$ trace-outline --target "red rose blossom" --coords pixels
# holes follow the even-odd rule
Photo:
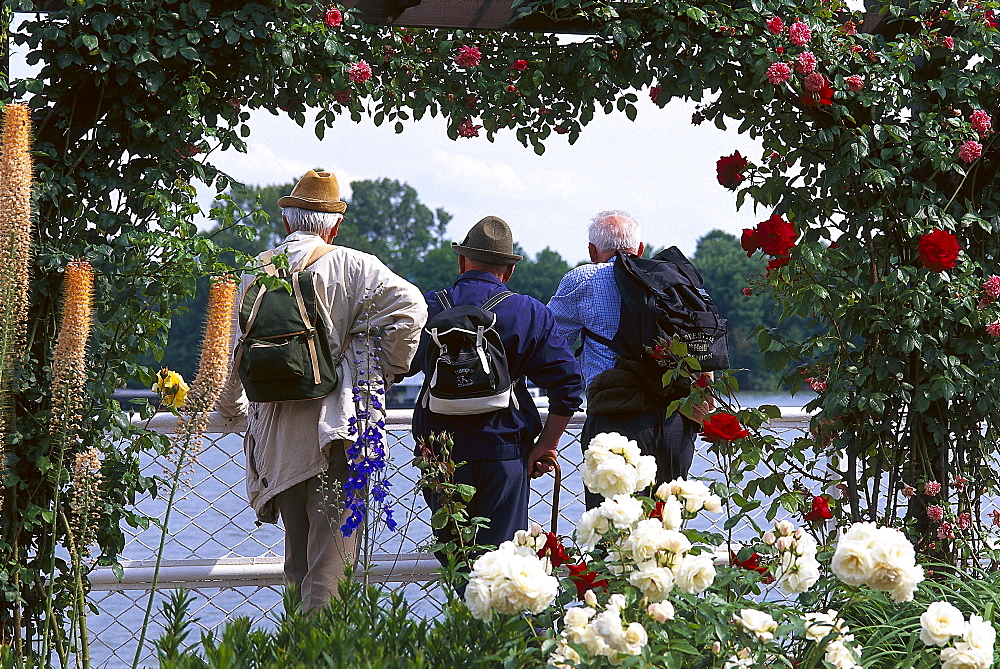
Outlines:
[[[789,39],[795,46],[802,46],[809,42],[811,38],[811,30],[809,26],[803,22],[799,21],[795,21],[789,28]]]
[[[598,573],[588,569],[587,563],[582,563],[575,565],[567,565],[570,572],[570,580],[576,585],[578,598],[582,599],[587,591],[600,587],[607,587],[608,583],[606,579],[598,579]]]
[[[332,5],[324,12],[324,24],[329,28],[339,27],[342,23],[343,19],[341,11]]]
[[[352,92],[348,90],[344,90],[340,91],[337,91],[333,94],[335,101],[341,104],[345,104],[350,101],[352,96]]]
[[[983,110],[975,110],[970,117],[970,122],[974,130],[979,134],[981,139],[991,132],[991,116]]]
[[[649,95],[651,100],[654,104],[658,104],[658,97],[661,89],[659,85],[657,85],[650,88]]]
[[[972,163],[980,157],[982,152],[982,145],[978,142],[971,140],[962,144],[959,150],[959,159],[967,163]]]
[[[771,33],[776,35],[781,34],[784,30],[784,25],[783,20],[779,17],[773,17],[768,20],[766,24],[768,29]]]
[[[862,76],[858,75],[850,75],[844,79],[845,83],[847,84],[848,88],[851,92],[857,92],[861,90],[864,86],[864,80]]]
[[[743,288],[742,292],[745,297],[749,297],[752,296],[752,290],[748,287],[744,287],[746,288]]]
[[[745,178],[742,172],[750,163],[736,151],[733,155],[721,157],[717,162],[717,179],[720,184],[730,190],[735,190],[738,186]]]
[[[751,229],[744,229],[741,238],[741,246],[747,254],[748,258],[751,257],[756,250],[760,249],[760,243],[757,230],[758,229],[755,228]]]
[[[793,225],[775,214],[767,220],[759,224],[757,228],[757,241],[762,251],[767,254],[775,257],[787,256],[796,241],[797,235]]]
[[[954,38],[948,36],[943,39],[944,46],[950,50],[954,50],[955,44]]]
[[[811,522],[818,522],[832,518],[832,512],[829,506],[830,499],[828,495],[820,495],[813,498],[811,506],[811,510],[804,515],[805,520]]]
[[[362,84],[372,77],[372,69],[367,62],[363,60],[361,60],[351,65],[348,71],[348,78],[354,83]]]
[[[955,236],[950,232],[935,228],[932,232],[925,234],[919,239],[918,248],[921,260],[925,268],[932,271],[940,272],[951,269],[955,266],[961,248]]]
[[[527,69],[528,65],[527,61],[522,59],[518,59],[511,66],[512,69],[522,72]]]
[[[475,125],[469,118],[465,118],[461,122],[457,130],[458,134],[462,137],[470,138],[479,136],[479,130],[484,126],[480,125]]]
[[[790,261],[790,257],[786,256],[782,256],[771,259],[766,267],[766,271],[765,276],[770,276],[771,271],[787,265]]]
[[[763,574],[769,573],[767,567],[758,564],[759,555],[756,552],[752,553],[750,557],[743,561],[739,560],[736,552],[730,550],[731,565]]]
[[[715,443],[722,441],[732,441],[749,436],[749,431],[740,424],[737,417],[731,414],[724,412],[721,412],[708,416],[704,419],[703,428],[701,435],[705,440]]]
[[[815,72],[817,60],[813,53],[807,51],[800,54],[796,63],[795,68],[797,72],[803,75],[808,75]]]
[[[791,74],[791,69],[785,62],[777,62],[770,65],[766,71],[766,75],[770,83],[777,85],[781,84],[787,81]]]
[[[817,73],[814,73],[807,76],[805,81],[806,87],[810,92],[805,93],[800,96],[800,101],[804,106],[831,105],[833,96],[835,92],[825,77]],[[810,80],[810,77],[818,77],[818,79]]]
[[[546,544],[536,553],[539,558],[549,557],[552,567],[558,567],[569,562],[570,559],[565,548],[553,532],[546,532]]]

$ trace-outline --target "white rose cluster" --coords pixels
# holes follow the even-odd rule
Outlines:
[[[576,541],[586,551],[592,550],[607,532],[613,528],[621,532],[629,531],[643,518],[644,512],[641,500],[628,495],[618,495],[604,501],[600,506],[589,510],[583,513],[576,527]]]
[[[754,635],[761,641],[769,641],[773,640],[773,634],[779,626],[770,614],[754,609],[742,609],[739,614],[734,614],[733,621],[744,630]]]
[[[538,558],[533,545],[518,545],[512,541],[505,541],[495,550],[484,554],[475,561],[465,593],[465,601],[472,615],[478,619],[489,622],[494,611],[505,614],[516,615],[528,611],[538,614],[554,601],[558,591],[558,580],[549,573],[551,568],[547,560]]]
[[[941,650],[940,659],[942,663],[942,669],[987,669],[992,666],[993,662],[996,633],[992,624],[986,621],[981,616],[972,614],[967,622],[961,611],[949,603],[941,601],[931,603],[920,618],[921,626],[920,640],[928,646],[947,646]],[[954,639],[954,645],[947,647]]]
[[[806,637],[818,643],[828,639],[825,649],[824,659],[838,669],[860,669],[858,662],[862,647],[854,642],[854,638],[844,620],[840,618],[838,612],[834,610],[829,610],[825,613],[819,612],[809,613],[805,615],[806,631]]]
[[[721,498],[717,495],[713,494],[706,485],[696,480],[689,480],[678,478],[668,483],[660,484],[654,495],[661,500],[667,501],[672,496],[677,498],[683,502],[684,510],[691,514],[695,514],[703,509],[712,513],[720,513],[722,509]]]
[[[592,439],[584,455],[584,461],[581,471],[584,484],[589,490],[606,498],[611,498],[620,495],[629,495],[649,487],[656,480],[656,463],[654,457],[642,455],[637,443],[618,433],[600,433]]]
[[[924,578],[923,568],[915,563],[915,552],[912,545],[901,532],[892,528],[880,528],[875,523],[865,523],[853,524],[839,539],[831,564],[834,574],[845,583],[852,586],[866,585],[874,589],[889,592],[892,600],[898,603],[912,600],[917,586]]]
[[[788,594],[796,594],[804,592],[818,581],[820,576],[818,559],[816,559],[817,545],[814,539],[801,528],[796,528],[787,520],[775,521],[775,532],[767,532],[764,536],[764,542],[775,547],[779,553],[779,565],[777,571],[777,586]]]
[[[626,605],[626,599],[620,594],[612,595],[604,611],[598,612],[596,600],[589,591],[587,606],[569,608],[565,614],[561,636],[554,651],[548,661],[550,665],[562,668],[574,666],[582,660],[570,644],[582,646],[590,655],[606,657],[612,665],[620,664],[626,657],[640,654],[648,641],[646,630],[640,622],[625,623],[620,614]]]

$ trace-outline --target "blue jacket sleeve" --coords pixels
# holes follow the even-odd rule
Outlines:
[[[560,333],[553,315],[544,305],[538,303],[532,314],[532,329],[534,333],[527,376],[535,385],[546,390],[549,401],[549,412],[557,415],[571,416],[581,408],[584,389],[584,381],[580,365],[573,355],[565,338]]]

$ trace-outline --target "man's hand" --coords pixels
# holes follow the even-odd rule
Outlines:
[[[553,470],[558,454],[557,449],[549,447],[539,441],[528,454],[528,471],[531,478],[537,478]]]

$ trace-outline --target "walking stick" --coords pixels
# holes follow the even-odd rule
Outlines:
[[[550,530],[552,534],[557,534],[557,530],[559,513],[559,504],[562,475],[560,464],[556,458],[546,457],[539,460],[540,463],[549,464],[553,466],[553,474],[554,478]]]

